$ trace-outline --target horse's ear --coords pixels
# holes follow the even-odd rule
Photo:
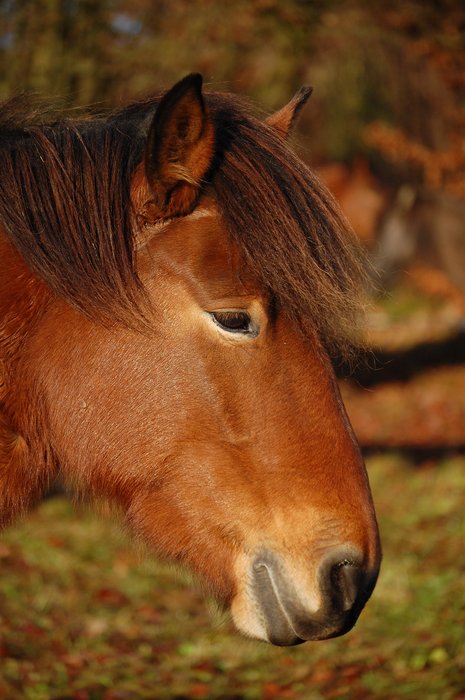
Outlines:
[[[160,219],[189,214],[193,210],[199,195],[202,181],[211,166],[214,154],[214,128],[202,96],[202,75],[192,74],[187,76],[166,93],[160,102],[149,129],[146,146],[145,159],[145,174],[152,196],[152,219]]]
[[[289,102],[283,108],[271,115],[266,119],[266,123],[277,131],[283,138],[287,138],[292,130],[301,111],[312,93],[313,88],[304,85]]]

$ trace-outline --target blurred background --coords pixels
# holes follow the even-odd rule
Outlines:
[[[77,700],[131,698],[378,698],[465,699],[465,516],[465,5],[463,0],[407,0],[399,4],[382,0],[232,0],[0,0],[0,100],[21,92],[41,93],[71,108],[91,105],[96,111],[170,86],[188,72],[201,71],[209,87],[249,96],[266,113],[282,106],[303,83],[313,85],[315,91],[301,118],[294,142],[302,158],[318,172],[340,203],[367,251],[371,262],[365,339],[374,354],[340,380],[344,401],[366,456],[386,550],[382,574],[373,599],[349,637],[285,651],[238,639],[228,622],[207,610],[194,586],[164,566],[145,560],[109,522],[73,509],[61,498],[50,499],[20,525],[0,538],[0,698],[73,698]]]

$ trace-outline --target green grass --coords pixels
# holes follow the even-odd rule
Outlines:
[[[422,314],[431,313],[441,307],[441,301],[433,297],[429,297],[419,292],[413,287],[404,284],[397,287],[395,293],[386,293],[378,299],[379,305],[388,316],[392,322],[410,320],[412,316],[420,313]]]
[[[418,468],[394,454],[369,458],[369,469],[382,531],[385,558],[376,591],[353,632],[343,638],[283,650],[240,638],[228,621],[220,618],[187,579],[143,556],[112,522],[75,509],[62,499],[49,500],[18,526],[9,530],[0,537],[0,697],[9,700],[122,700],[132,698],[172,698],[245,699],[296,698],[304,700],[362,699],[465,700],[465,458],[458,457]]]

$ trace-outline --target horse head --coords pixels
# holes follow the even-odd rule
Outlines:
[[[3,244],[17,311],[8,322],[14,350],[5,353],[4,422],[17,447],[4,443],[4,489],[10,484],[12,494],[1,504],[5,512],[17,510],[41,489],[50,475],[60,472],[76,491],[115,503],[137,537],[142,537],[156,554],[189,567],[231,613],[235,624],[244,634],[283,646],[340,635],[352,627],[375,585],[380,559],[378,532],[365,467],[341,401],[328,353],[337,326],[351,325],[343,316],[351,301],[349,246],[344,226],[330,197],[292,153],[285,136],[309,93],[305,91],[263,125],[228,96],[203,94],[200,76],[188,76],[159,100],[126,110],[105,121],[105,129],[115,128],[139,145],[128,169],[128,198],[124,210],[125,239],[108,252],[108,226],[100,241],[90,225],[83,227],[84,244],[61,227],[63,253],[56,264],[44,232],[39,253],[22,248],[5,213],[0,217],[7,234]],[[107,267],[115,292],[133,312],[121,320],[112,313],[100,266]],[[88,207],[103,206],[113,228],[121,224],[111,206],[97,202],[98,195],[88,194]],[[113,259],[126,253],[124,275]],[[71,202],[64,218],[74,222]],[[82,199],[81,221],[89,217]]]

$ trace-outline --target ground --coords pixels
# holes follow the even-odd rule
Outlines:
[[[0,540],[0,698],[7,700],[121,700],[141,698],[203,698],[223,700],[289,698],[306,700],[357,699],[465,700],[465,603],[463,546],[465,535],[465,457],[453,456],[416,465],[394,452],[369,456],[368,466],[381,527],[385,558],[377,588],[353,631],[339,639],[283,649],[240,638],[228,620],[220,616],[188,579],[139,552],[111,520],[72,506],[61,497],[46,501],[20,525],[6,532]]]

